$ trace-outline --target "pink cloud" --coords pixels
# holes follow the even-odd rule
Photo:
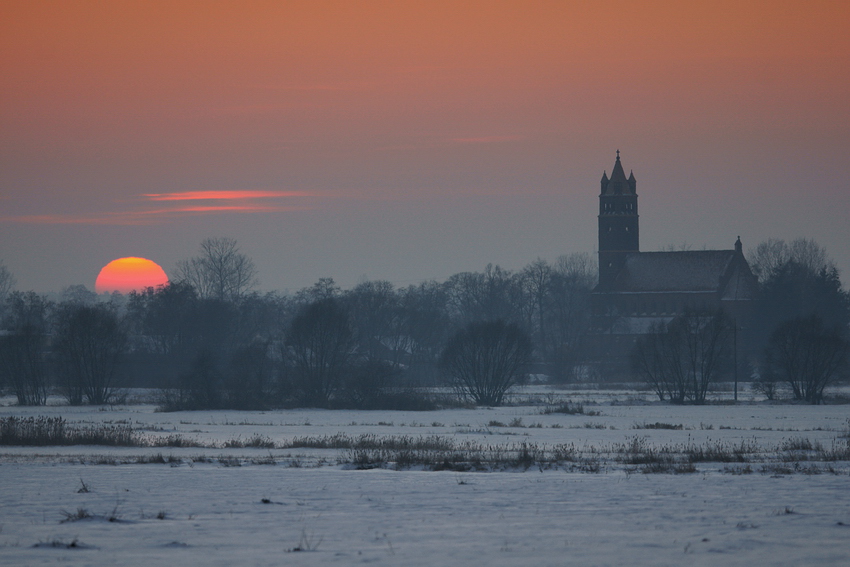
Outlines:
[[[196,191],[169,193],[149,194],[144,194],[141,196],[153,201],[207,200],[227,200],[250,199],[298,197],[312,196],[307,192],[287,191],[228,190],[227,190],[222,191]]]
[[[468,137],[458,138],[453,138],[452,141],[456,143],[471,144],[481,144],[496,143],[512,141],[516,141],[524,139],[524,136],[508,135],[495,135],[491,136]]]

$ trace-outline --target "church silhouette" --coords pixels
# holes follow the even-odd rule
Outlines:
[[[630,356],[638,337],[648,331],[653,323],[670,321],[687,310],[711,314],[723,309],[740,331],[749,329],[758,293],[758,283],[744,256],[740,236],[731,250],[712,250],[641,252],[639,244],[639,223],[637,183],[633,173],[626,177],[618,151],[611,177],[603,173],[599,198],[598,231],[598,282],[591,295],[591,326],[588,338],[589,353],[600,378],[610,380],[627,379],[630,375]]]

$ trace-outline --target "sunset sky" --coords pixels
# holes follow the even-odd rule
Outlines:
[[[571,252],[595,252],[599,180],[620,149],[624,168],[635,172],[640,199],[642,251],[682,245],[730,249],[739,234],[747,250],[768,238],[814,237],[838,263],[845,283],[850,279],[850,3],[840,1],[715,1],[257,2],[52,2],[0,0],[0,258],[17,279],[19,289],[46,292],[81,283],[92,289],[100,268],[125,255],[149,258],[171,273],[177,261],[195,255],[204,237],[234,237],[256,264],[262,290],[295,290],[328,276],[347,288],[368,277],[402,286],[484,268],[490,262],[510,269]]]

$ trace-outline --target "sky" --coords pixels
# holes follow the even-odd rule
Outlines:
[[[769,238],[813,238],[827,249],[847,282],[850,277],[850,70],[850,4],[842,1],[452,1],[228,2],[202,1],[52,2],[0,0],[0,259],[16,278],[18,289],[50,292],[81,283],[91,289],[102,266],[125,255],[150,258],[171,274],[178,261],[197,255],[204,237],[233,237],[256,264],[261,290],[296,290],[329,276],[346,289],[368,278],[405,286],[495,264],[510,269],[576,252],[595,253],[599,179],[613,167],[616,149],[638,181],[642,251],[675,247],[730,249],[739,234],[746,250]]]

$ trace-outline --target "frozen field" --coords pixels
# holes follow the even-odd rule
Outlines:
[[[645,403],[629,392],[561,392],[548,397],[539,391],[529,396],[529,404],[495,409],[394,412],[301,410],[156,413],[150,404],[99,408],[0,408],[0,417],[63,416],[68,425],[130,427],[146,446],[112,447],[98,446],[0,447],[0,565],[153,565],[318,565],[322,564],[445,565],[850,565],[850,483],[847,441],[850,406],[767,405],[762,403],[692,407]],[[424,446],[417,454],[427,458],[396,463],[404,452],[368,448],[399,445]],[[544,413],[545,408],[559,408],[567,397],[582,414]],[[152,446],[169,438],[187,446]]]

